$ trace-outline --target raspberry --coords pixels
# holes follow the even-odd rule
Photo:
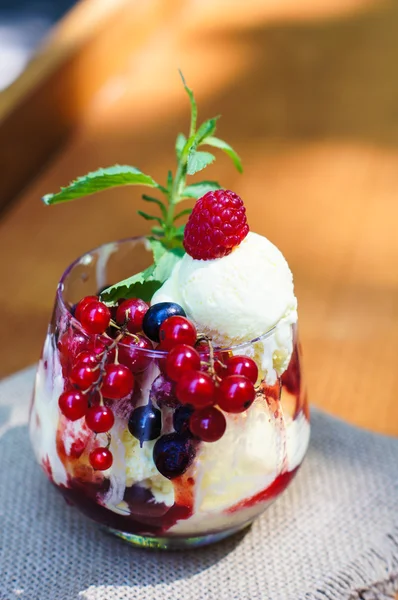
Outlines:
[[[220,258],[229,254],[233,248],[239,245],[249,232],[244,204],[240,197],[232,191],[226,190],[216,190],[207,193],[197,201],[186,225],[183,244],[186,251],[192,258],[206,260]]]

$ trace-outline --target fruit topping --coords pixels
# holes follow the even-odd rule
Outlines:
[[[97,372],[91,367],[83,363],[78,362],[71,369],[69,378],[71,383],[80,389],[85,390],[89,389],[91,385],[95,382],[98,376]]]
[[[150,308],[145,315],[143,322],[143,330],[146,336],[152,340],[158,342],[160,341],[159,336],[159,329],[163,322],[171,316],[178,315],[185,317],[186,313],[180,305],[172,302],[161,302],[150,307]]]
[[[105,304],[97,300],[95,300],[84,305],[79,312],[80,316],[80,321],[84,329],[90,334],[102,334],[109,327],[111,316],[109,309]]]
[[[158,439],[154,445],[153,454],[154,461],[158,471],[168,479],[173,479],[183,474],[193,462],[195,455],[195,450],[193,441],[189,438],[177,433],[172,433],[163,436]]]
[[[128,428],[130,432],[135,438],[139,440],[141,444],[145,441],[153,440],[160,436],[162,423],[161,416],[161,411],[155,408],[150,404],[134,409],[130,416],[128,423]]]
[[[86,396],[79,391],[76,390],[64,391],[59,398],[58,404],[61,411],[64,416],[71,421],[75,421],[83,417],[86,413],[88,406],[87,400]]]
[[[190,418],[189,424],[189,428],[193,435],[206,442],[214,442],[220,439],[226,431],[226,420],[224,414],[219,410],[213,406],[210,406],[194,412],[193,413]]]
[[[253,384],[247,377],[240,375],[230,375],[221,380],[217,393],[217,403],[220,408],[226,412],[233,413],[239,413],[243,412],[249,408],[255,399],[255,390]]]
[[[196,408],[203,408],[214,404],[216,399],[216,386],[211,376],[206,373],[199,371],[189,371],[182,374],[177,383],[176,392],[177,397],[182,404],[188,404],[192,405]]]
[[[256,383],[258,376],[258,369],[257,365],[254,360],[248,357],[236,355],[229,358],[226,363],[226,375],[242,375],[246,377],[254,384]]]
[[[166,319],[161,325],[159,331],[159,337],[163,350],[169,350],[180,344],[184,344],[192,346],[195,344],[197,336],[196,329],[192,322],[185,317],[177,315],[175,315]]]
[[[185,227],[184,240],[183,244],[186,251],[193,259],[206,260],[220,258],[230,254],[233,249],[240,244],[249,232],[244,204],[240,197],[232,191],[219,189],[221,190],[210,191],[197,201]]]
[[[121,302],[116,311],[116,322],[120,325],[126,324],[127,328],[130,333],[137,333],[142,330],[144,318],[149,308],[148,304],[139,298],[130,298],[132,299],[125,300]]]
[[[79,322],[81,319],[82,310],[89,304],[94,301],[98,301],[98,297],[96,296],[86,296],[79,301],[75,308],[74,316]]]
[[[123,365],[110,364],[105,366],[101,390],[104,397],[113,400],[121,399],[129,395],[133,392],[134,384],[134,377],[129,369]]]
[[[197,351],[193,347],[183,344],[174,347],[168,354],[166,360],[166,375],[172,380],[177,382],[184,373],[190,371],[199,370],[201,365],[200,357]]]
[[[140,334],[132,336],[126,335],[121,338],[118,347],[118,358],[120,363],[128,368],[133,373],[139,373],[144,371],[149,365],[151,361],[151,357],[145,352],[142,350],[153,350],[153,345],[149,339]]]
[[[108,448],[102,447],[95,448],[90,454],[89,459],[90,463],[94,470],[98,470],[103,471],[108,469],[112,466],[113,458],[112,454]]]
[[[93,406],[88,409],[86,413],[86,423],[89,429],[90,429],[96,433],[105,433],[109,431],[114,424],[114,415],[112,411],[109,407],[100,405],[98,406]]]

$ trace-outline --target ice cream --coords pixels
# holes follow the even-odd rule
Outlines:
[[[222,347],[227,347],[255,339],[268,331],[283,319],[293,323],[297,321],[297,302],[294,294],[292,274],[286,261],[281,252],[266,238],[250,231],[241,244],[225,257],[211,260],[197,260],[186,254],[175,267],[170,277],[156,293],[152,299],[152,304],[171,300],[181,305],[200,331],[211,337],[214,343]]]
[[[297,301],[294,294],[293,277],[288,265],[280,250],[266,238],[250,231],[241,244],[225,257],[211,260],[197,260],[186,254],[175,266],[170,277],[154,295],[152,299],[152,304],[171,301],[180,304],[195,323],[199,331],[209,336],[215,344],[221,347],[239,346],[233,352],[250,356],[255,359],[260,369],[260,378],[266,378],[268,384],[273,385],[278,377],[287,369],[293,348],[292,325],[297,322]],[[243,344],[258,339],[254,344]]]

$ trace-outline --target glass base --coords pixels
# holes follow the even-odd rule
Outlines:
[[[114,535],[134,546],[164,550],[179,550],[199,547],[204,546],[218,542],[237,533],[250,526],[252,522],[248,522],[238,527],[211,534],[188,538],[182,537],[162,537],[142,536],[124,532],[108,527],[104,527],[105,531]]]

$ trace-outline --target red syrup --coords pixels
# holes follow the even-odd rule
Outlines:
[[[114,512],[99,503],[109,489],[109,480],[104,478],[102,482],[96,482],[83,481],[72,477],[68,482],[68,487],[61,486],[60,490],[68,504],[72,504],[79,508],[85,515],[102,525],[127,533],[139,535],[148,535],[160,536],[166,534],[168,529],[174,525],[181,519],[188,519],[192,514],[192,505],[182,505],[180,500],[170,507],[162,503],[157,503],[149,490],[138,485],[126,488],[124,499],[128,505],[131,514],[122,515]]]
[[[53,482],[53,474],[49,458],[47,455],[42,461],[41,465],[46,475],[51,482]]]
[[[279,475],[272,483],[269,487],[253,496],[242,501],[227,509],[226,513],[234,513],[240,510],[254,506],[259,503],[273,500],[283,492],[298,471],[299,466],[292,470]]]

